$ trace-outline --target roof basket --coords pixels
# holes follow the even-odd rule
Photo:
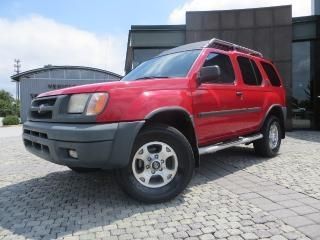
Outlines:
[[[205,47],[215,48],[220,49],[226,51],[237,51],[241,52],[255,56],[263,57],[262,53],[253,50],[242,46],[225,41],[218,39],[214,38],[209,41],[209,42]]]

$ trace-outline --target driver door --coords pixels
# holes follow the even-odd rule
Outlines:
[[[219,78],[212,81],[207,81],[199,84],[193,94],[193,105],[196,129],[198,140],[200,145],[206,145],[236,136],[239,131],[241,130],[244,118],[241,112],[241,108],[243,99],[242,92],[237,90],[238,88],[233,66],[231,60],[228,55],[214,52],[209,52],[202,67],[213,66],[219,66],[220,70],[220,74]]]

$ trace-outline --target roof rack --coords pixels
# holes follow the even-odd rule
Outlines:
[[[237,51],[241,52],[255,56],[263,57],[262,53],[253,50],[239,45],[235,44],[222,40],[216,38],[212,38],[205,47],[216,48],[226,51]]]

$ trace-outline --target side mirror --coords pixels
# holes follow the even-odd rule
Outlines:
[[[212,66],[202,67],[200,70],[198,79],[200,84],[206,82],[218,82],[219,78],[220,80],[221,72],[220,67],[217,65]]]

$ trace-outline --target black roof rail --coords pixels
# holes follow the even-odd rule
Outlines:
[[[232,43],[222,40],[215,38],[214,38],[210,40],[205,47],[214,48],[220,49],[226,51],[237,51],[252,55],[254,56],[263,57],[262,53],[259,52],[242,46]]]

